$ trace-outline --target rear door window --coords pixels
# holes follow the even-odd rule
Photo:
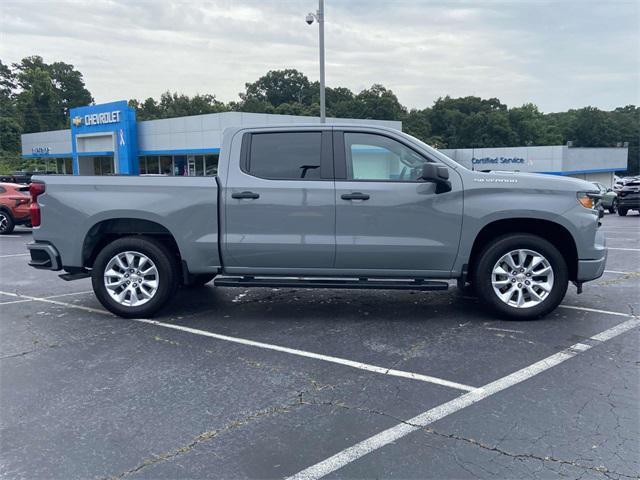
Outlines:
[[[320,180],[321,153],[322,136],[321,132],[276,132],[252,134],[247,169],[251,175],[267,179],[280,180]]]

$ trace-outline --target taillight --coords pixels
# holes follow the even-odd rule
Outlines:
[[[31,225],[35,227],[40,225],[41,221],[41,215],[39,205],[37,201],[37,197],[45,192],[45,184],[38,182],[34,182],[29,185],[29,190],[31,198],[31,203],[29,209],[31,220]]]

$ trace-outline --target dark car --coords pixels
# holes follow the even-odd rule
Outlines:
[[[0,235],[11,233],[16,225],[30,225],[30,213],[29,211],[30,201],[29,187],[13,183],[0,183]]]
[[[640,211],[640,178],[626,183],[617,194],[618,196],[618,214],[621,216],[625,216],[629,210],[636,210]]]

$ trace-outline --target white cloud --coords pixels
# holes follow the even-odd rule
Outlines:
[[[511,105],[532,101],[548,112],[589,105],[607,109],[639,101],[640,67],[640,4],[634,0],[601,3],[569,0],[563,2],[459,1],[350,1],[326,0],[327,84],[359,90],[379,82],[394,90],[404,105],[421,108],[429,105],[440,95],[497,97]],[[88,87],[98,102],[120,99],[155,97],[167,90],[188,93],[214,93],[223,101],[234,100],[247,82],[253,81],[270,69],[296,68],[317,80],[317,27],[305,25],[304,16],[318,6],[314,0],[181,2],[177,1],[103,1],[81,2],[4,0],[0,7],[0,57],[5,63],[14,62],[25,56],[37,54],[52,62],[59,60],[74,64],[84,75]]]

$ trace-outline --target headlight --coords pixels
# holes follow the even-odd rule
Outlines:
[[[596,195],[592,193],[582,192],[577,192],[577,198],[578,202],[584,207],[590,209],[594,209],[597,200]]]

